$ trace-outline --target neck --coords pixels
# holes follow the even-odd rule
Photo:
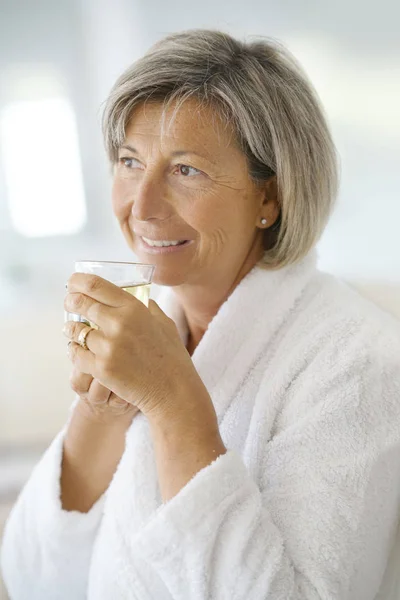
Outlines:
[[[195,349],[200,342],[211,321],[217,313],[224,301],[222,292],[211,289],[202,285],[195,285],[193,286],[188,286],[183,289],[179,285],[179,289],[175,288],[175,294],[183,308],[188,325],[189,333],[187,348],[191,356]]]
[[[232,274],[222,269],[225,276],[221,276],[221,272],[205,277],[206,281],[190,282],[174,287],[174,293],[183,309],[188,324],[189,334],[187,348],[191,356],[195,349],[200,342],[211,321],[218,312],[220,308],[243,278],[250,272],[262,255],[253,252],[249,253],[242,265]]]

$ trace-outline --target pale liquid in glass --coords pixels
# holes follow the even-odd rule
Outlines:
[[[141,285],[122,286],[122,290],[126,291],[142,302],[147,308],[149,300],[150,292],[150,284],[139,284]]]
[[[125,291],[132,295],[143,303],[147,307],[148,307],[150,292],[150,288],[151,284],[139,284],[137,285],[125,285],[119,286]],[[74,314],[73,320],[85,323],[96,329],[98,329],[97,325],[89,321],[85,318],[80,315]]]

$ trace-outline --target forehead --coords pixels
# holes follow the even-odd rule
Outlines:
[[[188,99],[176,110],[176,104],[172,104],[166,111],[162,103],[151,102],[143,103],[136,107],[130,118],[125,134],[127,143],[132,138],[142,138],[149,142],[155,142],[166,147],[173,146],[190,145],[191,149],[197,148],[203,151],[207,149],[211,151],[233,149],[237,148],[232,127],[223,121],[216,110],[211,107],[202,105],[196,99]]]

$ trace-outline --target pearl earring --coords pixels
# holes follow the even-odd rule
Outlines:
[[[261,220],[261,224],[263,225],[267,224],[267,219],[263,218]]]

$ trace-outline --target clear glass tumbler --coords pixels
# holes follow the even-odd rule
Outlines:
[[[156,265],[137,263],[105,261],[90,261],[86,260],[75,262],[75,272],[93,274],[97,275],[111,282],[131,294],[148,307],[150,292],[150,287],[153,275]],[[97,328],[96,324],[89,321],[81,315],[64,311],[64,321],[72,320],[85,323],[93,327]]]

